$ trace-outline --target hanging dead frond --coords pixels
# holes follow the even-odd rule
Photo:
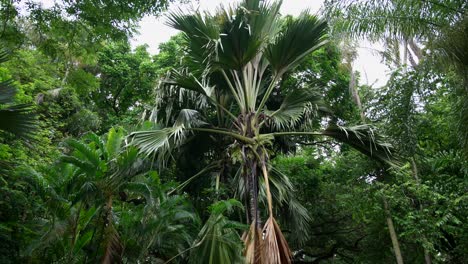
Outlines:
[[[263,242],[264,248],[263,252],[265,261],[264,263],[273,264],[282,264],[291,263],[292,254],[287,242],[279,226],[273,216],[270,216],[265,225],[262,232],[266,235]]]
[[[255,222],[254,220],[250,226],[250,227],[248,232],[244,233],[242,239],[244,242],[245,247],[244,254],[246,263],[253,264],[261,264],[265,263],[263,258],[264,254],[263,249],[264,249],[264,245],[262,237],[262,233]]]

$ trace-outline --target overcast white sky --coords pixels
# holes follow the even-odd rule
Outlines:
[[[387,79],[387,68],[380,63],[380,57],[375,55],[371,50],[375,48],[380,49],[382,48],[365,42],[361,42],[358,51],[359,56],[355,62],[355,69],[361,73],[360,84],[374,84],[374,86],[379,86],[384,85]],[[157,18],[155,17],[144,17],[140,23],[139,35],[137,35],[131,40],[132,46],[147,44],[149,45],[149,51],[153,54],[157,54],[159,44],[168,41],[171,36],[177,34],[177,31],[165,25],[165,17],[163,15]],[[313,13],[317,13],[322,6],[324,0],[283,0],[281,11],[282,15],[291,15],[296,16],[300,14],[302,10],[308,9]],[[194,9],[206,10],[212,12],[221,4],[227,5],[240,1],[238,0],[198,0],[188,4],[173,4],[170,8],[170,10],[181,8],[185,10]],[[46,6],[53,5],[54,0],[38,0]]]
[[[135,37],[132,42],[132,44],[136,45],[148,43],[150,52],[157,53],[158,49],[158,44],[167,41],[173,35],[177,33],[177,31],[169,27],[164,25],[165,18],[164,15],[158,18],[152,17],[145,17],[140,23],[140,35]],[[308,9],[313,13],[317,13],[321,7],[323,0],[285,0],[280,11],[283,15],[291,15],[298,16],[303,10]],[[214,12],[219,5],[227,5],[239,2],[239,0],[199,0],[189,4],[173,4],[170,8],[170,10],[179,9],[185,10],[196,9]]]
[[[358,49],[359,55],[355,63],[355,69],[361,73],[360,84],[374,84],[374,86],[379,86],[384,85],[387,79],[386,74],[387,68],[380,63],[380,58],[371,51],[375,46],[363,41]],[[165,18],[164,15],[158,18],[152,17],[145,17],[140,23],[140,34],[134,37],[131,44],[135,46],[147,43],[149,46],[149,51],[155,55],[158,51],[158,45],[169,40],[171,36],[177,34],[177,31],[165,25]],[[323,4],[324,0],[284,0],[281,10],[282,15],[291,15],[296,16],[300,14],[303,10],[308,9],[313,13],[318,13]],[[170,7],[170,10],[181,8],[184,10],[195,9],[206,10],[212,12],[221,4],[228,5],[239,1],[237,0],[199,0],[198,3],[194,1],[190,4],[175,4]]]

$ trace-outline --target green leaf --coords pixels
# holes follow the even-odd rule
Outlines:
[[[122,128],[117,128],[116,130],[113,126],[109,131],[107,138],[106,147],[106,151],[109,158],[113,158],[117,156],[120,150],[121,145],[123,140],[124,132]]]
[[[279,35],[275,41],[266,48],[265,55],[267,58],[276,74],[281,75],[295,66],[306,56],[326,43],[326,37],[327,25],[325,21],[310,15],[306,12],[303,12],[298,18],[285,26],[285,30]]]
[[[304,115],[307,109],[311,109],[316,112],[320,110],[323,111],[328,111],[324,105],[323,101],[321,99],[321,95],[317,93],[314,89],[306,88],[297,88],[288,94],[283,101],[279,109],[274,111],[266,111],[265,114],[271,118],[275,127],[279,129],[283,129],[289,127],[293,127],[299,123]]]

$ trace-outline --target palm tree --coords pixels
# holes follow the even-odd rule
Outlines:
[[[169,15],[169,25],[183,32],[188,46],[187,55],[187,68],[175,71],[162,83],[173,95],[178,94],[182,100],[190,100],[200,111],[183,108],[170,126],[131,133],[132,142],[140,147],[140,151],[149,155],[155,154],[162,163],[189,139],[208,133],[219,142],[224,150],[221,158],[228,157],[232,164],[239,164],[239,171],[245,191],[243,198],[248,209],[246,217],[250,227],[244,237],[245,249],[244,254],[248,263],[291,263],[291,252],[274,216],[272,191],[270,185],[272,168],[269,162],[274,143],[282,137],[317,137],[328,136],[347,143],[364,153],[388,162],[388,145],[379,144],[369,125],[348,128],[332,125],[320,131],[312,131],[311,119],[315,111],[323,109],[318,91],[305,85],[293,90],[285,96],[279,108],[268,109],[268,103],[280,89],[282,77],[296,66],[309,54],[326,44],[327,24],[322,20],[305,12],[288,24],[282,24],[279,15],[280,2],[270,3],[258,0],[246,0],[237,5],[219,9],[215,15],[197,12],[190,14],[175,12]],[[216,172],[217,181],[227,163],[222,160],[210,165],[196,176],[211,171]],[[259,198],[264,190],[268,217],[263,224],[260,218]],[[159,109],[167,115],[171,109]]]
[[[69,153],[60,158],[62,162],[43,175],[31,169],[21,170],[23,176],[44,201],[46,213],[40,220],[36,227],[41,237],[32,242],[26,253],[31,256],[38,256],[41,260],[50,262],[59,261],[69,263],[87,262],[120,263],[124,259],[131,261],[147,258],[167,259],[189,247],[194,239],[199,222],[186,198],[178,195],[167,195],[166,186],[161,183],[155,172],[147,172],[134,147],[123,148],[124,130],[112,128],[104,139],[91,132],[81,140],[69,139],[66,143]]]

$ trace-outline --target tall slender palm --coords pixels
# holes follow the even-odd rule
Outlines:
[[[386,144],[379,144],[368,126],[349,128],[332,126],[320,131],[311,131],[311,118],[316,110],[320,108],[320,93],[306,86],[295,89],[285,96],[279,108],[267,109],[268,102],[280,87],[282,77],[308,55],[325,44],[327,27],[325,22],[305,12],[292,22],[282,25],[279,13],[281,2],[270,3],[258,0],[246,0],[237,5],[219,9],[215,15],[197,12],[193,14],[173,13],[169,16],[169,25],[183,32],[188,45],[187,56],[187,68],[175,72],[163,83],[183,99],[188,96],[195,106],[207,106],[208,110],[182,109],[171,127],[131,133],[133,143],[139,146],[141,151],[149,155],[155,153],[160,160],[164,160],[190,137],[208,133],[224,146],[224,155],[239,166],[246,192],[244,196],[248,208],[246,217],[251,226],[248,233],[244,234],[245,256],[248,263],[291,263],[291,251],[274,217],[272,192],[270,186],[269,156],[273,150],[273,143],[280,137],[315,137],[328,136],[345,142],[365,153],[387,161],[388,150]],[[263,224],[260,218],[259,201],[260,190],[265,190],[268,218]],[[224,162],[217,162],[205,169],[221,173]],[[158,109],[167,114],[169,109]]]

